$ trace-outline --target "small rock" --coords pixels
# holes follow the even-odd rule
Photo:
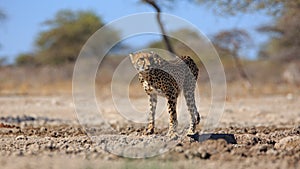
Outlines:
[[[24,155],[23,151],[19,151],[12,153],[16,156],[23,156]]]
[[[286,97],[288,100],[292,100],[293,98],[293,94],[292,93],[288,93],[286,96]]]
[[[255,135],[257,132],[255,127],[251,127],[248,132],[249,133]]]
[[[67,150],[66,148],[66,153],[70,154],[75,152],[75,148],[72,146],[68,146]]]
[[[299,136],[300,132],[300,125],[296,126],[292,129],[291,134],[298,134]]]
[[[210,154],[206,151],[200,148],[198,151],[199,155],[200,158],[203,159],[209,159],[211,155],[212,154]]]
[[[276,143],[275,142],[274,148],[277,149],[282,149],[291,150],[295,148],[296,146],[300,144],[300,136],[288,136],[284,138],[283,138]]]
[[[263,144],[263,145],[260,146],[259,149],[260,152],[266,152],[268,149],[268,145]]]
[[[266,144],[256,144],[255,146],[251,147],[249,151],[251,152],[258,153],[259,154],[263,152],[267,152],[268,150],[271,146]]]
[[[115,160],[119,157],[118,156],[111,154],[104,156],[104,160]]]
[[[112,120],[111,121],[110,119],[109,124],[114,125],[118,125],[119,121],[118,123],[118,120],[114,119]]]
[[[46,148],[50,150],[54,150],[55,148],[55,146],[53,141],[51,141],[46,145],[45,149]]]
[[[53,106],[54,105],[60,105],[60,102],[58,100],[54,99],[53,98],[51,102]]]
[[[26,140],[27,139],[24,135],[20,135],[15,138],[17,140]]]
[[[271,149],[267,151],[266,154],[269,155],[278,156],[279,154],[279,152],[274,149]]]
[[[59,135],[59,133],[55,131],[54,131],[51,133],[51,137],[58,137]]]
[[[26,128],[28,125],[26,122],[20,122],[20,127],[22,130]]]
[[[183,153],[184,151],[183,147],[181,146],[176,146],[175,148],[175,152],[179,153]]]
[[[73,107],[71,108],[75,107],[74,103],[72,102],[71,102],[69,103],[69,107]]]
[[[40,130],[41,133],[43,133],[47,131],[47,128],[43,127],[41,127]]]
[[[231,109],[227,109],[229,108],[225,109],[225,112],[227,113],[231,113],[235,112]]]
[[[36,143],[35,144],[31,144],[29,147],[29,150],[33,152],[35,152],[39,151],[40,147],[40,145]]]
[[[185,157],[188,159],[192,159],[193,158],[193,154],[191,150],[186,150],[184,153]]]
[[[242,107],[241,106],[239,110],[240,112],[244,112],[250,109],[247,107],[243,106]]]

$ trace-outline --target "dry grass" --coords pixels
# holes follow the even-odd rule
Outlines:
[[[17,94],[24,95],[29,94],[40,95],[63,94],[71,94],[72,90],[72,83],[73,65],[66,65],[59,67],[4,67],[0,68],[0,95],[6,95]],[[226,92],[230,95],[247,96],[245,95],[273,94],[278,93],[285,94],[299,91],[299,86],[286,84],[282,78],[282,73],[285,66],[279,63],[263,61],[250,61],[244,62],[245,69],[250,78],[253,87],[250,91],[242,85],[241,79],[232,61],[230,60],[224,60],[224,65],[227,82],[228,91]],[[97,95],[107,96],[111,95],[110,88],[111,78],[117,65],[123,60],[123,57],[113,57],[104,60],[101,64],[96,77],[96,89]],[[205,95],[210,95],[210,87],[208,75],[204,67],[200,67],[200,77],[198,83],[200,92],[205,93]],[[130,85],[130,97],[138,97],[145,96],[140,85],[135,78]]]

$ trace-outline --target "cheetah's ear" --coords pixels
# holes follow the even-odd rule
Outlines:
[[[131,53],[130,52],[129,56],[132,61],[133,59],[133,54]]]
[[[151,57],[155,57],[156,53],[153,52],[155,51],[150,51],[149,53]]]

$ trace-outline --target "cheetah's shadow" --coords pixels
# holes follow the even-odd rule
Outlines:
[[[212,134],[214,133],[210,134],[202,134],[196,133],[196,134],[189,136],[191,138],[195,140],[195,141],[202,142],[206,140],[214,140],[223,139],[229,144],[237,144],[237,142],[234,136],[234,134]]]

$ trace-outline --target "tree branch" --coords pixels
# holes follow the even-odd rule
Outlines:
[[[142,0],[152,6],[156,11],[157,13],[156,18],[160,28],[162,35],[162,36],[164,40],[168,51],[172,53],[175,53],[172,46],[170,41],[169,40],[168,35],[167,37],[166,32],[163,25],[161,21],[161,17],[160,16],[161,10],[159,6],[158,6],[154,0]]]

